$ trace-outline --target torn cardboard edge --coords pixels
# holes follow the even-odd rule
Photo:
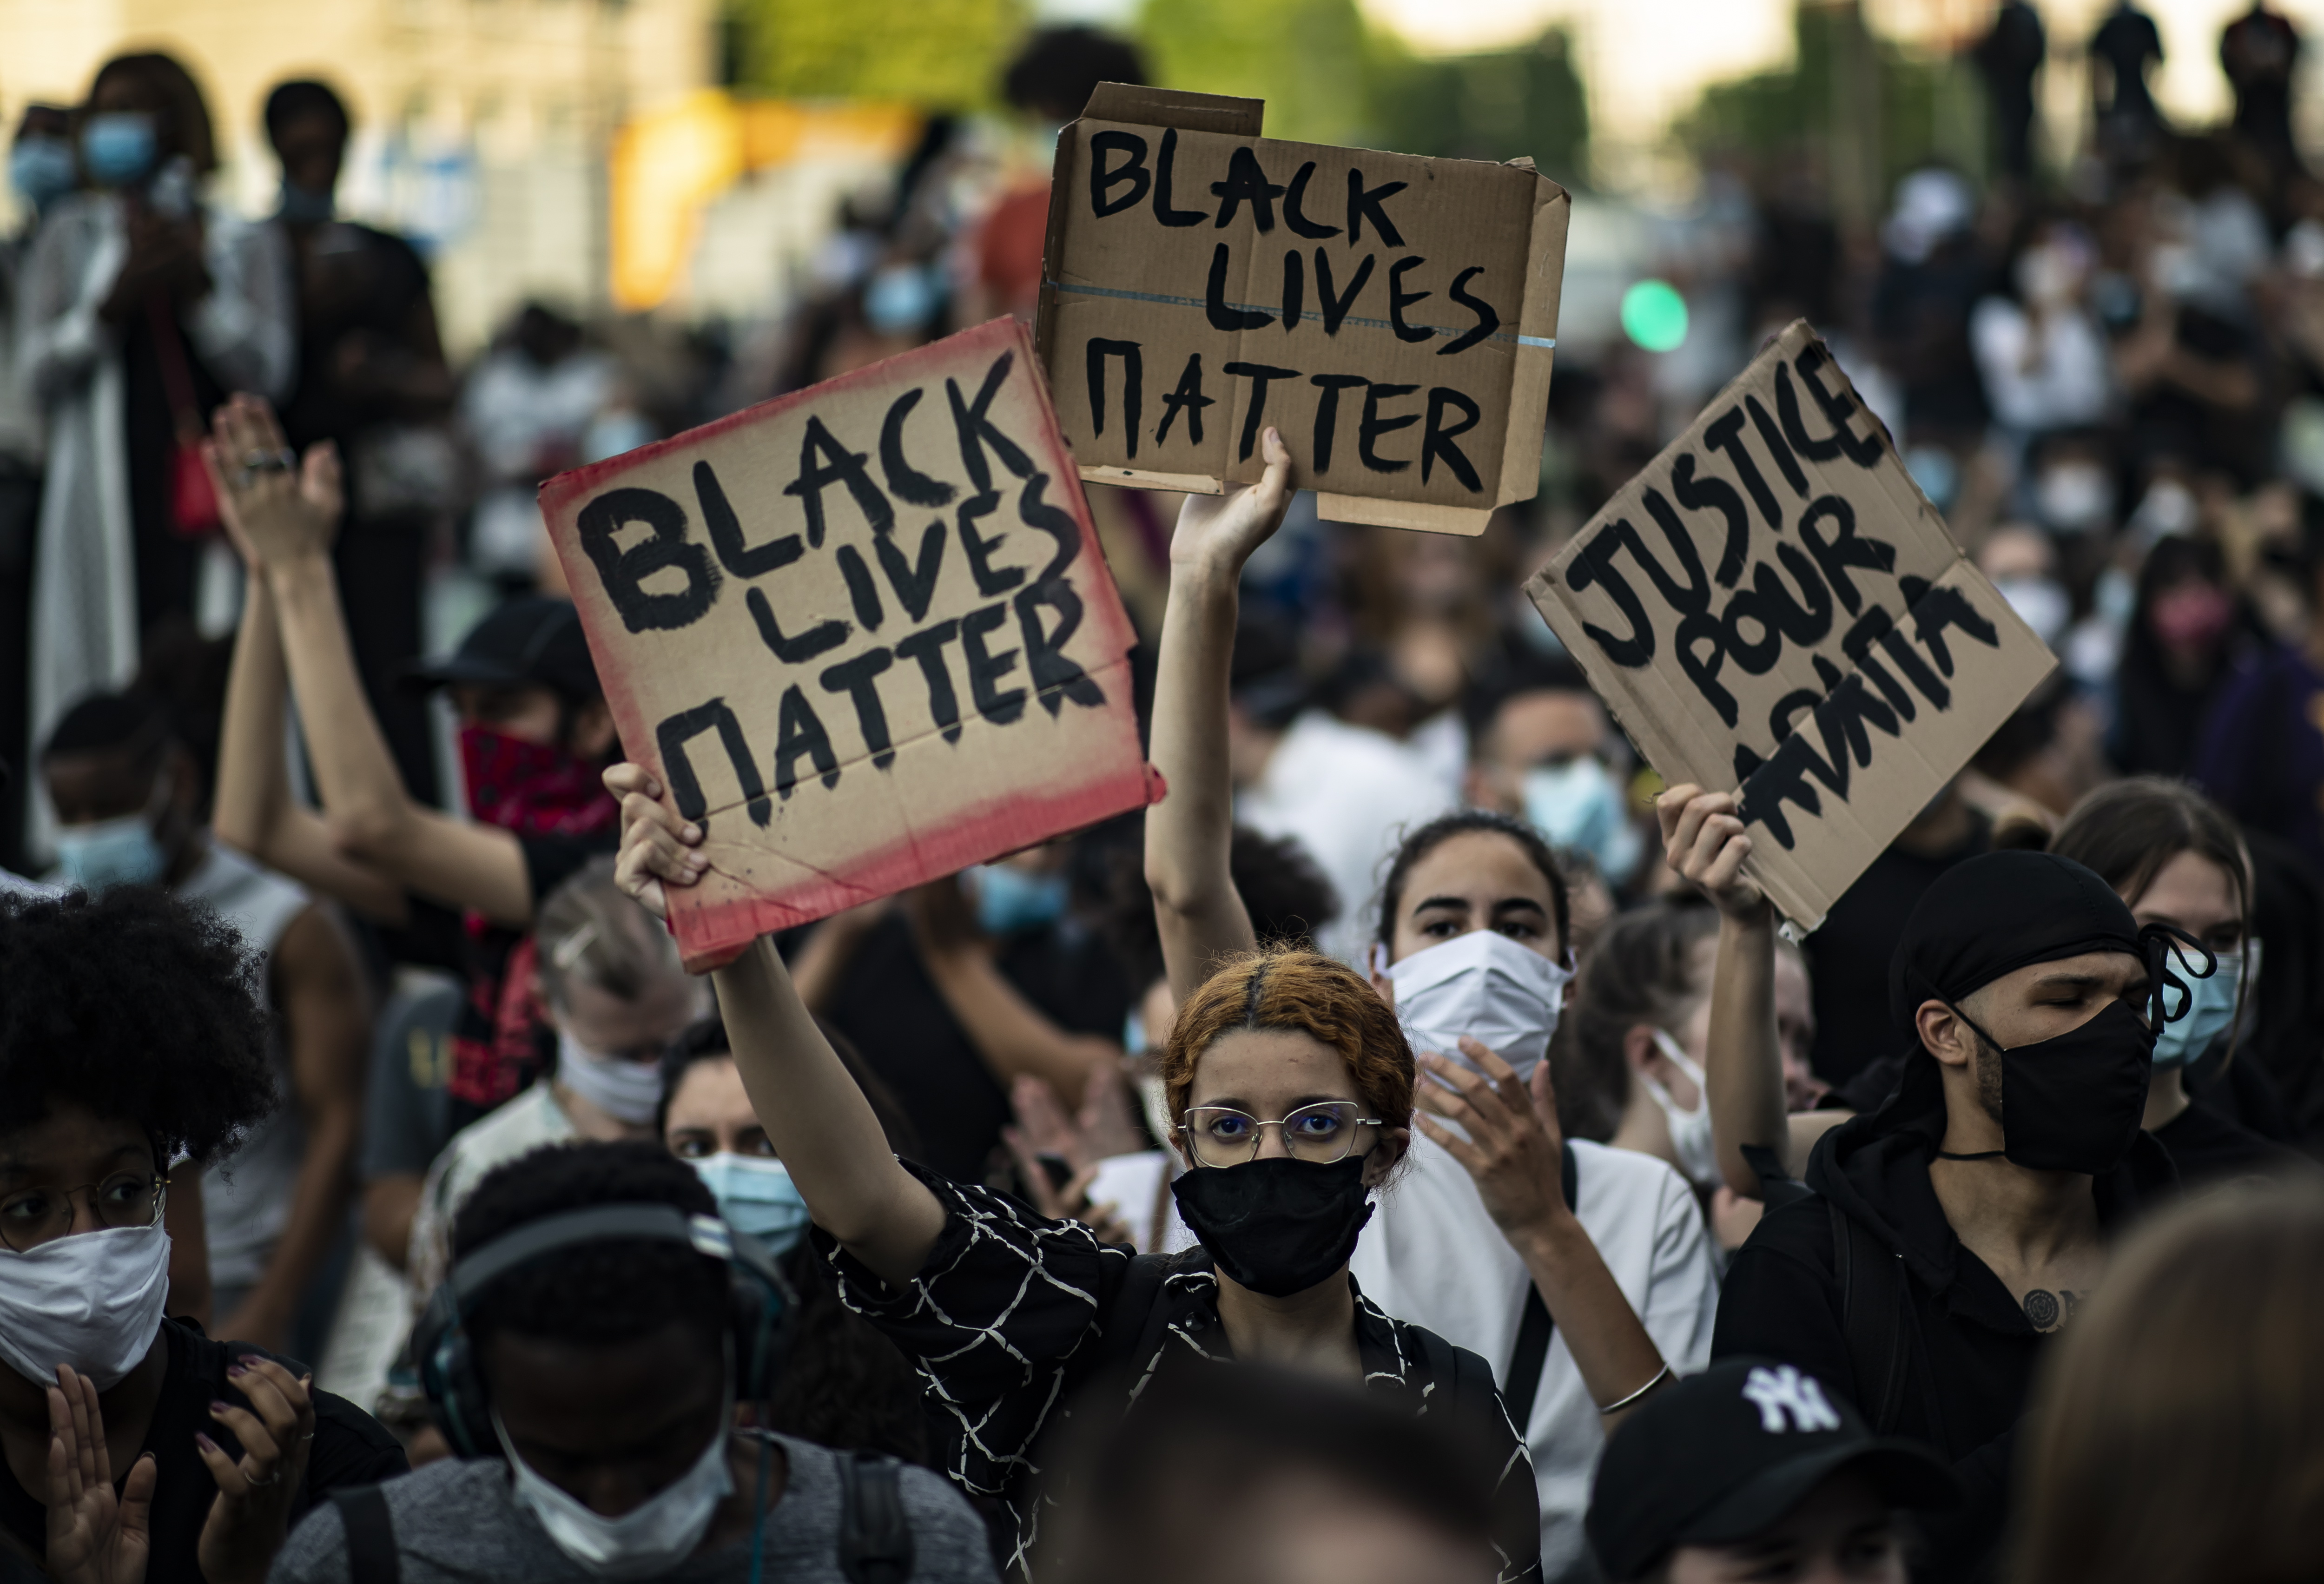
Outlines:
[[[1537,495],[1563,278],[1562,264],[1571,217],[1571,194],[1539,172],[1532,156],[1518,156],[1502,163],[1535,176],[1537,185],[1532,220],[1502,460],[1495,502],[1490,507],[1462,507],[1316,492],[1319,516],[1332,521],[1472,537],[1481,535],[1498,509]],[[1110,121],[1252,139],[1263,137],[1264,101],[1109,82],[1098,84],[1077,120]],[[1053,171],[1034,339],[1037,347],[1048,347],[1054,336],[1067,211],[1073,199],[1063,169],[1072,153],[1071,139],[1061,138]],[[1210,474],[1162,473],[1120,466],[1084,465],[1079,470],[1084,481],[1129,488],[1218,495],[1241,484]]]

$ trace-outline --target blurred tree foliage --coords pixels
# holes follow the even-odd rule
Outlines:
[[[1023,0],[727,0],[737,86],[784,97],[898,100],[933,110],[991,107],[1000,102],[1000,78],[1024,29],[1028,8]]]
[[[1876,208],[1902,174],[1938,159],[1979,177],[1984,161],[1982,91],[1967,60],[1909,51],[1868,30],[1855,0],[1802,0],[1794,13],[1796,59],[1784,68],[1712,85],[1673,128],[1678,142],[1698,159],[1740,159],[1766,173],[1799,160],[1829,170],[1844,207],[1850,198]],[[1851,176],[1862,192],[1846,193]]]
[[[1266,133],[1275,138],[1380,148],[1417,154],[1495,160],[1531,154],[1544,172],[1570,186],[1578,179],[1587,152],[1587,99],[1564,33],[1555,30],[1522,47],[1449,57],[1419,57],[1394,35],[1367,25],[1354,0],[1148,0],[1138,33],[1156,78],[1164,86],[1266,99]]]

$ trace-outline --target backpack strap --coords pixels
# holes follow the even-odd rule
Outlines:
[[[863,1450],[834,1452],[841,1489],[841,1520],[837,1541],[837,1561],[848,1584],[903,1584],[912,1571],[915,1556],[914,1535],[900,1492],[900,1460],[890,1456]]]
[[[345,1529],[350,1584],[400,1584],[400,1561],[389,1507],[377,1483],[333,1489],[328,1496],[338,1510]]]
[[[1140,1344],[1145,1341],[1157,1313],[1163,1283],[1176,1269],[1177,1255],[1143,1254],[1133,1257],[1113,1303],[1105,1314],[1100,1342],[1093,1359],[1093,1377],[1102,1377],[1142,1360]]]
[[[1901,1420],[1908,1367],[1909,1293],[1901,1255],[1885,1247],[1836,1202],[1826,1200],[1832,1231],[1836,1276],[1841,1301],[1841,1322],[1860,1408],[1877,1433],[1893,1433]]]
[[[1555,1323],[1533,1281],[1527,1275],[1523,1314],[1504,1380],[1503,1400],[1521,1440],[1526,1438]],[[1561,1178],[1565,1202],[1570,1209],[1576,1203],[1579,1165],[1570,1140],[1561,1149]]]

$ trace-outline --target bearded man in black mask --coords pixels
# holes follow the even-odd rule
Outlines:
[[[2139,1128],[2166,978],[2163,926],[2140,929],[2117,895],[2089,868],[2053,854],[2006,851],[1967,861],[1936,880],[1912,913],[1890,970],[1890,994],[1899,1043],[1910,1047],[1898,1088],[1878,1110],[1856,1117],[1819,1141],[1806,1173],[1812,1194],[1771,1211],[1734,1260],[1720,1303],[1713,1357],[1764,1353],[1795,1364],[1849,1394],[1879,1433],[1914,1436],[1944,1452],[1968,1497],[1964,1507],[1929,1526],[1929,1578],[1962,1579],[1987,1571],[2002,1533],[2014,1440],[2042,1349],[2101,1277],[2112,1234],[2142,1210],[2179,1192],[2168,1153]]]

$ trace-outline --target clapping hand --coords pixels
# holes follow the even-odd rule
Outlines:
[[[1509,1236],[1544,1228],[1572,1211],[1563,1197],[1562,1139],[1547,1061],[1537,1064],[1528,1085],[1503,1058],[1465,1035],[1458,1044],[1475,1069],[1433,1052],[1419,1055],[1419,1064],[1434,1081],[1417,1084],[1416,1097],[1422,1111],[1455,1123],[1468,1135],[1465,1140],[1425,1114],[1415,1114],[1417,1127],[1468,1170],[1496,1223]]]
[[[251,1406],[245,1409],[223,1403],[212,1404],[210,1417],[232,1434],[243,1448],[241,1458],[232,1458],[206,1434],[196,1433],[197,1449],[219,1488],[197,1544],[197,1559],[207,1584],[263,1584],[286,1536],[290,1503],[304,1480],[317,1421],[309,1390],[312,1376],[295,1377],[281,1364],[254,1354],[244,1354],[228,1366],[227,1376]]]
[[[156,1461],[150,1452],[139,1455],[121,1489],[115,1492],[97,1387],[90,1378],[60,1364],[56,1385],[46,1391],[51,1428],[48,1461],[46,1568],[50,1576],[64,1584],[142,1584],[151,1558],[150,1508],[158,1477]]]

